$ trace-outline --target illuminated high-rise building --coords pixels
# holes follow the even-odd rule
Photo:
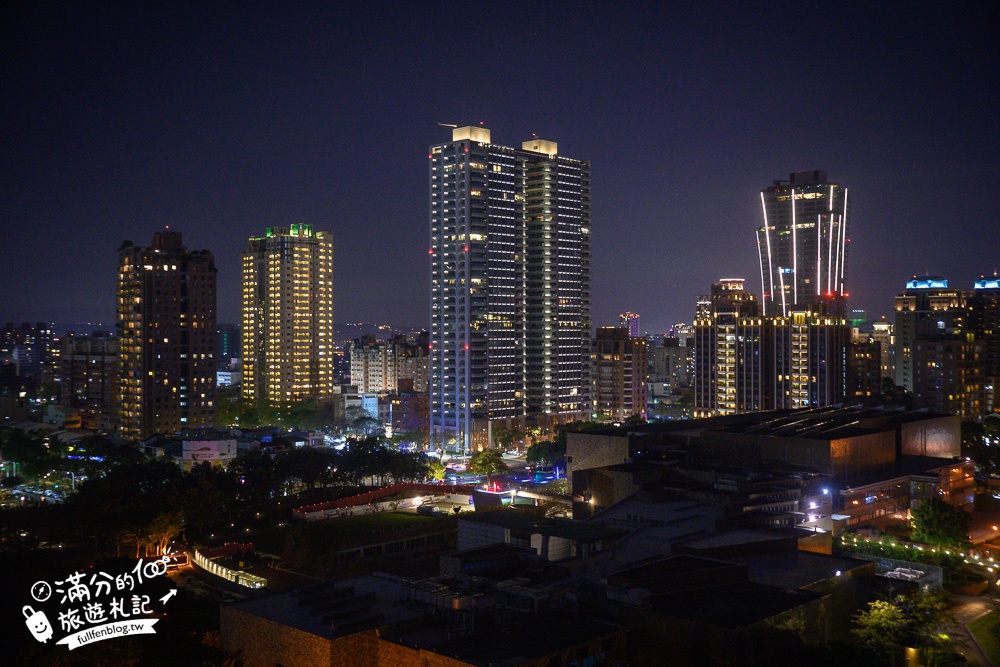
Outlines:
[[[531,414],[550,421],[583,417],[590,410],[590,163],[561,156],[555,141],[527,140],[520,149],[493,144],[487,128],[470,126],[454,129],[451,141],[430,148],[430,234],[431,302],[430,351],[431,433],[434,443],[454,443],[461,449],[481,448],[489,442],[490,424],[499,421],[515,426]]]
[[[976,339],[982,342],[983,405],[984,413],[1000,412],[1000,353],[1000,278],[995,274],[991,277],[983,276],[974,283],[974,289],[968,299],[969,327]]]
[[[215,425],[215,403],[216,270],[212,253],[206,250],[189,251],[183,246],[180,232],[164,231],[154,234],[152,247],[139,247],[127,241],[120,247],[117,289],[118,377],[118,428],[123,437],[142,439],[157,433],[174,433],[184,429]]]
[[[773,185],[761,191],[760,196],[764,223],[757,231],[762,291],[762,307],[764,316],[787,315],[795,309],[803,309],[830,298],[844,295],[845,278],[847,266],[848,224],[848,202],[847,189],[829,181],[824,170],[791,173],[787,181],[774,181]]]
[[[641,315],[628,311],[620,315],[620,326],[628,329],[630,337],[637,338],[641,337],[640,328],[640,316]]]
[[[647,343],[643,338],[632,336],[626,327],[602,327],[597,329],[594,346],[592,395],[594,404],[593,412],[612,421],[623,421],[635,416],[645,419],[647,415],[647,393],[646,372],[648,349]]]
[[[251,238],[243,255],[242,359],[243,371],[242,391],[244,399],[260,405],[285,406],[307,398],[327,396],[332,393],[335,380],[333,368],[333,250],[330,232],[315,231],[309,224],[293,224],[287,227],[268,227],[264,236]]]
[[[48,357],[53,336],[51,328],[47,323],[38,323],[34,327],[29,323],[24,323],[18,327],[8,322],[5,327],[0,333],[0,357],[5,357],[16,363],[18,375],[40,380],[44,365]]]
[[[833,406],[844,399],[846,380],[845,356],[850,339],[850,329],[844,317],[827,311],[825,303],[810,308],[790,310],[787,315],[762,316],[755,295],[745,292],[742,279],[727,279],[713,285],[711,297],[699,299],[695,325],[695,416],[711,416],[763,410]]]
[[[740,413],[765,409],[764,384],[761,380],[764,371],[762,355],[764,323],[760,315],[760,305],[755,296],[744,290],[744,279],[723,279],[713,285],[710,296],[699,297],[695,321],[694,353],[695,365],[694,382],[695,416],[710,416]]]
[[[934,336],[958,334],[963,330],[966,316],[965,297],[961,289],[949,288],[947,279],[939,276],[914,277],[907,282],[905,290],[895,298],[895,383],[910,392],[915,390],[915,347],[917,340]]]
[[[762,391],[768,409],[823,407],[840,403],[845,397],[847,374],[846,359],[851,338],[849,325],[842,315],[830,311],[825,304],[819,303],[811,307],[791,310],[785,315],[777,315],[765,319],[765,348],[763,352],[766,367],[764,377],[767,384]]]

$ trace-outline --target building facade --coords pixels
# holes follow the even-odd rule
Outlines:
[[[846,188],[829,180],[824,170],[791,173],[787,181],[774,181],[773,185],[761,191],[760,198],[764,223],[757,231],[762,291],[762,315],[787,315],[794,309],[802,310],[825,296],[843,295],[847,267],[848,221],[848,194]]]
[[[647,418],[647,387],[646,383],[647,343],[643,338],[633,337],[627,327],[602,327],[597,329],[594,350],[592,395],[594,403],[593,413],[613,421],[624,421],[632,417]]]
[[[847,380],[847,349],[850,342],[850,330],[844,317],[829,313],[824,304],[819,303],[808,309],[790,309],[787,315],[762,316],[755,296],[743,289],[743,279],[727,279],[713,285],[711,296],[700,298],[696,318],[694,402],[695,416],[702,417],[765,410],[830,406],[844,399]]]
[[[974,283],[974,288],[968,300],[969,316],[969,328],[982,344],[981,354],[983,385],[983,409],[985,413],[1000,412],[997,397],[997,389],[1000,382],[1000,280],[994,275],[991,279],[984,277]]]
[[[330,395],[335,382],[333,367],[333,246],[330,232],[315,231],[308,224],[293,224],[287,227],[268,227],[264,236],[251,238],[243,255],[242,354],[243,376],[242,390],[244,399],[259,404],[288,406],[297,401]]]
[[[620,326],[628,329],[630,336],[637,338],[641,336],[640,323],[640,316],[641,315],[627,311],[620,315]]]
[[[845,398],[846,384],[846,358],[850,341],[850,329],[845,317],[827,312],[819,303],[815,308],[791,311],[787,316],[765,317],[765,369],[763,373],[767,385],[763,391],[766,409],[821,407],[838,404]]]
[[[395,346],[384,341],[379,341],[373,336],[366,335],[351,342],[350,347],[350,375],[352,384],[356,385],[359,392],[387,392],[396,390],[396,367]]]
[[[118,340],[107,335],[84,337],[65,337],[60,360],[58,381],[61,405],[79,410],[82,427],[89,430],[113,429],[116,419],[115,401],[118,382]]]
[[[26,322],[18,326],[8,321],[0,335],[0,359],[4,359],[15,365],[18,376],[40,380],[45,362],[48,358],[51,344],[53,340],[53,333],[50,326],[45,323],[38,323],[34,325]]]
[[[949,334],[943,333],[919,337],[913,342],[913,355],[914,363],[913,384],[914,406],[927,408],[940,413],[957,415],[966,420],[975,420],[984,414],[982,343],[969,334],[955,333]]]
[[[221,371],[230,370],[238,366],[238,362],[240,355],[240,331],[238,326],[234,324],[218,324],[216,334],[216,348],[218,360],[218,369]]]
[[[760,314],[760,304],[754,295],[744,290],[744,279],[723,279],[713,285],[711,296],[700,298],[695,323],[695,342],[694,347],[695,369],[694,380],[695,416],[706,416],[730,414],[764,409],[764,401],[762,376],[763,370],[764,321]]]
[[[351,342],[349,348],[351,382],[363,392],[398,392],[400,381],[409,381],[409,391],[428,393],[428,337],[422,332],[415,342],[410,342],[406,336],[396,336],[388,341],[379,341],[373,336],[364,336]]]
[[[880,367],[881,377],[886,378],[891,378],[895,383],[896,375],[896,367],[895,356],[896,352],[895,333],[895,329],[893,323],[885,321],[879,321],[872,324],[872,331],[869,337],[873,342],[878,343],[880,355]]]
[[[560,156],[556,143],[534,139],[517,148],[492,144],[489,130],[480,126],[455,128],[450,142],[433,146],[430,151],[430,261],[431,273],[430,352],[430,423],[432,444],[453,444],[464,451],[489,445],[489,421],[521,421],[529,414],[557,418],[586,414],[590,408],[590,163]]]
[[[896,383],[912,393],[914,389],[914,347],[917,340],[928,336],[949,335],[962,330],[965,318],[965,299],[962,290],[948,287],[948,281],[940,276],[915,277],[907,282],[905,290],[895,298],[895,352]]]
[[[189,251],[183,246],[180,232],[164,231],[154,234],[152,246],[136,246],[127,240],[120,248],[117,288],[118,378],[118,428],[123,437],[143,439],[157,433],[174,433],[186,428],[213,426],[215,417],[216,270],[212,253],[206,250]]]

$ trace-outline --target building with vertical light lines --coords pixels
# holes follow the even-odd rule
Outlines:
[[[333,250],[330,232],[315,231],[309,224],[293,224],[287,227],[268,227],[264,236],[251,238],[243,255],[242,278],[242,353],[243,375],[242,390],[244,399],[258,405],[287,406],[302,399],[331,395],[335,379],[333,368]]]
[[[762,309],[765,316],[779,315],[786,316],[794,309],[800,309],[833,297],[843,296],[847,266],[848,222],[848,189],[829,181],[824,170],[791,173],[787,181],[777,181],[759,193],[764,222],[757,232],[762,291]]]
[[[467,450],[488,446],[494,424],[520,428],[529,421],[548,423],[581,418],[590,412],[590,163],[561,156],[555,142],[533,139],[516,148],[492,144],[490,131],[482,126],[454,127],[451,141],[433,146],[429,153],[430,189],[430,424],[432,443]]]

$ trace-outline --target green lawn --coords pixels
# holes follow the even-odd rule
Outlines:
[[[994,632],[995,627],[1000,631],[1000,610],[989,613],[969,624],[969,628],[992,664],[996,665],[1000,665],[1000,640]]]

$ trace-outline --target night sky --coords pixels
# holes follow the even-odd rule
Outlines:
[[[758,191],[792,171],[822,169],[851,192],[851,239],[847,281],[851,305],[885,315],[907,277],[931,271],[968,290],[978,275],[1000,269],[997,24],[990,3],[765,3],[445,3],[405,3],[227,3],[6,2],[2,15],[2,59],[0,321],[113,322],[117,249],[125,238],[144,246],[165,225],[182,232],[188,248],[212,250],[219,270],[219,322],[239,320],[239,257],[248,237],[269,226],[305,223],[334,232],[337,319],[426,327],[428,308],[428,146],[451,138],[437,123],[486,124],[495,143],[518,146],[533,134],[556,141],[565,156],[592,161],[594,324],[613,324],[624,309],[639,312],[647,332],[692,319],[696,297],[720,277],[745,277],[754,292],[760,289],[754,231],[761,223]]]

